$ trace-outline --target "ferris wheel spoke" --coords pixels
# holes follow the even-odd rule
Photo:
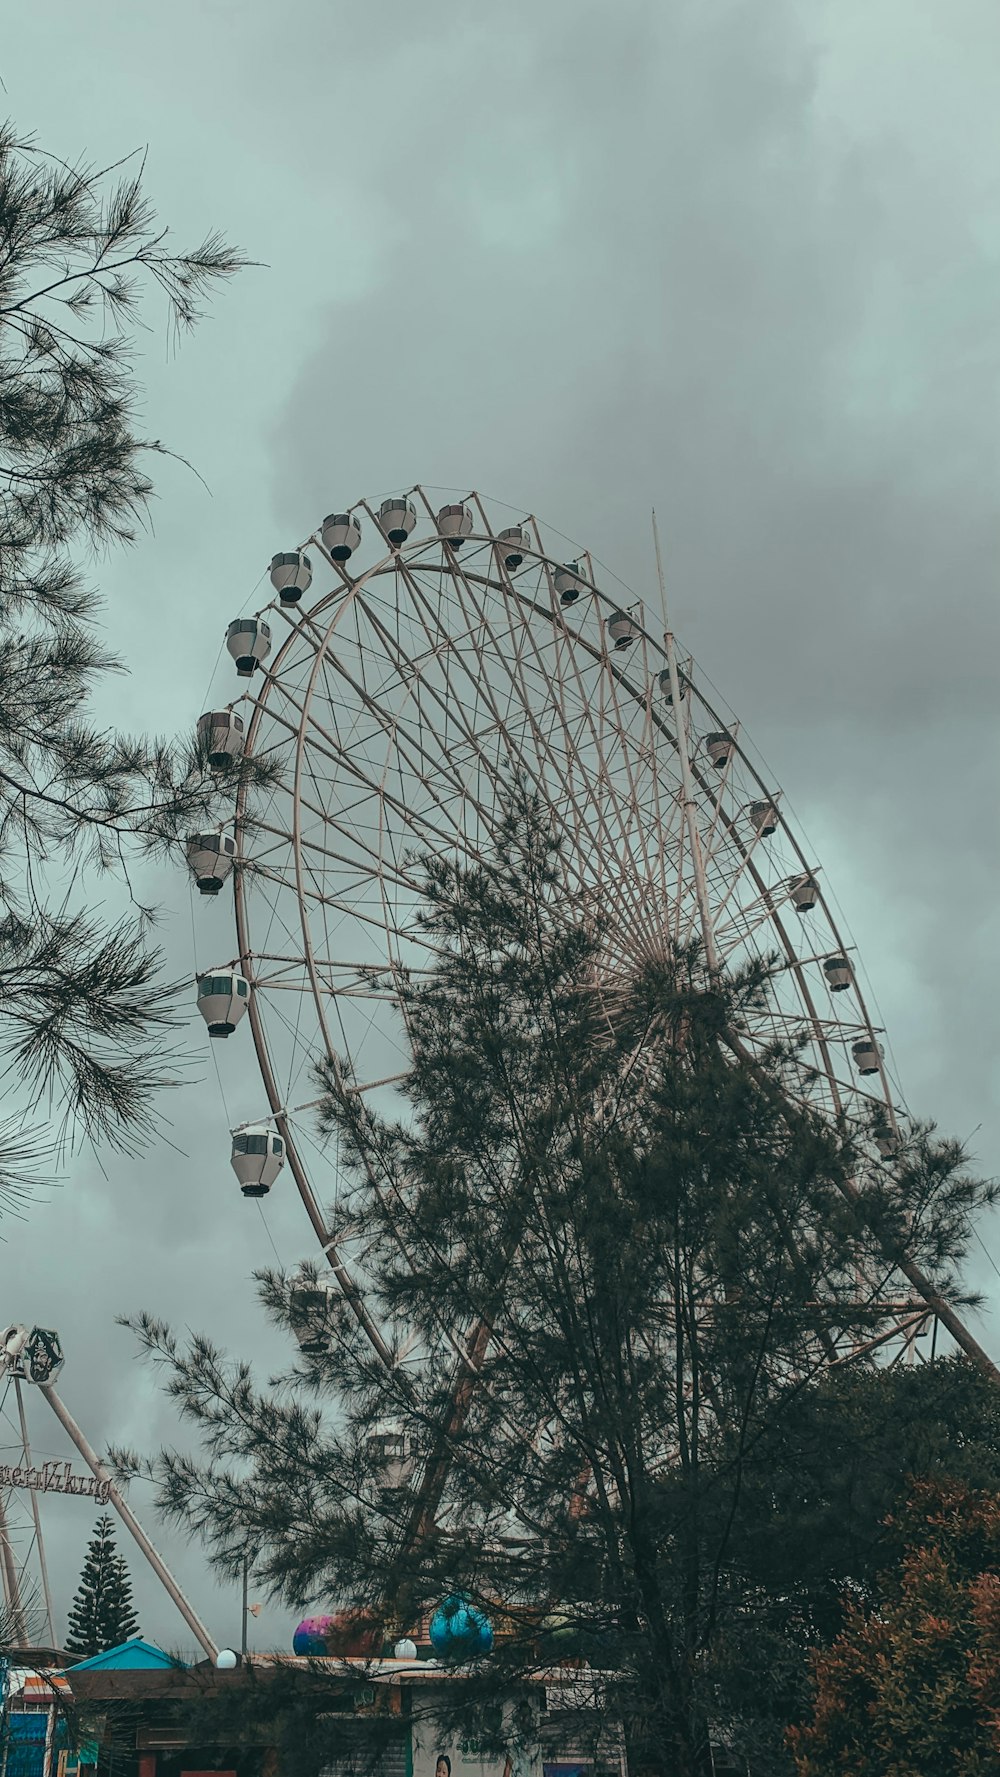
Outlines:
[[[729,879],[725,892],[715,905],[714,912],[716,922],[720,921],[733,899],[737,894],[755,861],[755,853],[767,843],[762,834],[756,833],[749,846],[742,847],[735,870],[730,872]],[[767,891],[755,895],[755,901],[759,903]]]
[[[497,794],[502,794],[509,784],[511,760],[517,759],[526,768],[527,774],[541,790],[545,790],[544,781],[533,762],[517,746],[515,738],[504,724],[494,703],[487,692],[487,702],[493,719],[507,744],[502,769],[485,755],[476,735],[470,731],[468,723],[463,724],[477,762],[485,766],[494,791],[494,804]],[[461,705],[451,681],[450,670],[454,660],[467,678],[473,678],[468,662],[454,653],[443,661],[446,693],[460,710]],[[431,624],[436,614],[410,575],[408,582],[418,597],[425,633],[429,642],[433,643],[434,633]]]
[[[738,920],[735,916],[717,929],[716,935],[721,959],[728,961],[753,939],[758,932],[773,925],[776,904],[765,893],[757,897],[755,902],[747,909],[744,918]],[[781,960],[781,966],[789,968],[794,965],[787,955]]]
[[[824,1065],[829,1069],[829,1059],[823,1032],[806,976],[799,963],[796,952],[777,907],[771,907],[771,925],[779,941],[781,949],[795,976]],[[767,890],[753,857],[748,857],[730,816],[723,812],[720,799],[716,805],[736,855],[743,859],[744,867],[754,883],[758,895],[764,896]],[[706,785],[700,770],[692,763],[692,771],[695,783],[704,796]],[[839,1091],[834,1081],[833,1090],[839,1106]],[[689,920],[688,931],[694,928]]]
[[[667,843],[670,833],[667,809],[671,807],[680,818],[680,805],[672,795],[668,805],[665,794],[666,786],[661,787],[661,774],[655,748],[656,731],[653,721],[653,678],[651,674],[645,709],[641,742],[641,752],[651,786],[653,799],[653,829],[658,838],[658,874],[665,919],[669,927],[670,901],[667,874]]]
[[[315,895],[329,939],[330,911],[339,910],[341,919],[349,919],[352,904],[360,913],[363,902],[375,900],[381,907],[385,888],[379,888],[379,876],[372,866],[373,847],[366,845],[361,857],[345,863],[336,873],[334,887],[328,862],[306,847],[305,839],[312,836],[312,828],[303,825],[302,811],[311,812],[314,806],[302,792],[300,774],[299,805],[297,816],[299,840],[295,861],[297,877],[302,895]],[[342,798],[336,822],[337,829],[357,841],[362,840],[364,829],[357,815],[364,799],[345,804]],[[300,754],[300,767],[304,763],[318,795],[322,798],[322,788],[317,783],[312,761],[304,749]],[[327,827],[333,824],[327,811]]]
[[[347,775],[366,787],[376,799],[381,800],[404,824],[414,828],[416,838],[425,845],[458,843],[460,849],[465,849],[472,860],[475,854],[464,844],[461,830],[455,826],[448,811],[435,794],[431,799],[437,810],[445,814],[450,823],[449,829],[442,829],[423,812],[419,813],[407,805],[403,796],[398,797],[386,789],[384,782],[364,771],[356,757],[340,755],[330,748],[327,737],[323,735],[324,745],[316,748],[310,740],[310,748],[339,768]]]
[[[636,924],[636,935],[642,948],[658,950],[661,943],[661,920],[651,916],[647,877],[640,881],[634,872],[634,855],[631,856],[632,871],[618,873],[618,885],[622,886],[626,879],[633,884],[632,895],[641,909],[641,917]],[[573,768],[581,759],[589,729],[593,729],[593,715],[590,710],[590,697],[584,693],[584,708],[574,726],[563,722],[563,736],[568,784],[573,784],[582,775]],[[591,778],[586,797],[574,788],[574,808],[584,810],[589,803],[596,803],[601,818],[599,832],[591,834],[591,841],[611,849],[611,856],[616,854],[615,838],[604,816],[604,796],[594,796],[600,784]],[[555,703],[562,712],[568,702],[567,690]],[[613,787],[613,775],[607,772],[607,787]],[[627,799],[618,794],[618,808]],[[556,650],[560,650],[560,640],[556,640]]]
[[[266,950],[272,945],[275,928],[289,948],[290,954],[299,955],[299,935],[289,924],[284,912],[284,901],[281,897],[281,891],[287,886],[282,878],[270,878],[265,870],[253,882],[256,900],[262,903],[267,913],[267,924],[260,938],[261,949]],[[263,886],[273,880],[275,891],[273,897],[269,897]],[[250,952],[244,951],[242,960],[249,964]],[[242,886],[247,886],[244,878]]]
[[[300,1022],[292,1020],[285,1008],[285,1003],[281,997],[273,994],[268,995],[268,1010],[277,1027],[284,1030],[289,1058],[283,1069],[283,1095],[285,1102],[293,1096],[304,1071],[312,1069],[316,1056],[311,1043],[300,1035]],[[299,993],[300,1004],[308,1001],[310,994],[310,984],[305,982]]]
[[[733,762],[736,756],[735,751],[731,752],[715,785],[709,785],[702,771],[697,756],[692,756],[689,748],[690,767],[703,800],[703,805],[711,808],[711,819],[707,829],[703,829],[701,835],[702,852],[708,869],[714,863],[719,849],[727,840],[732,829],[732,822],[726,818],[724,811],[725,798],[731,790]]]
[[[741,840],[734,820],[724,807],[723,796],[729,785],[731,756],[724,769],[726,781],[717,786],[714,794],[695,758],[689,758],[691,774],[701,799],[697,814],[706,806],[711,807],[711,820],[706,832],[699,824],[703,864],[707,878],[720,870],[721,846],[724,840],[735,856],[736,866],[723,873],[725,882],[732,885],[748,869],[761,891],[763,886],[753,862]],[[693,935],[694,927],[692,918],[685,933],[686,940]],[[720,910],[717,903],[713,912],[716,919]]]
[[[593,748],[597,771],[591,775],[591,792],[602,784],[611,784],[605,751],[606,736],[594,721],[592,701],[584,685],[575,640],[598,670],[597,681],[604,685],[600,669],[604,662],[602,651],[584,638],[579,630],[572,631],[551,613],[548,620],[552,623],[560,702],[566,700],[570,685],[574,690],[585,719],[589,745]],[[622,873],[619,869],[614,880],[610,880],[612,860],[621,857],[620,846],[627,867],[626,878],[630,883],[643,883],[643,873],[638,867],[630,831],[623,809],[616,798],[615,810],[617,834],[612,833],[604,812],[605,798],[596,799],[603,841],[598,850],[597,884],[611,891],[617,904],[621,906]],[[648,897],[640,895],[633,898],[629,913],[644,951],[655,950],[660,937],[657,923],[648,913]],[[555,605],[557,597],[550,567],[546,562],[545,571],[550,597]]]
[[[482,631],[491,648],[493,658],[499,657],[507,669],[509,681],[509,699],[519,696],[523,701],[528,718],[528,726],[535,748],[535,757],[530,763],[528,774],[535,786],[544,788],[547,802],[553,807],[552,784],[545,775],[545,765],[549,765],[554,775],[554,781],[566,784],[566,800],[578,825],[577,852],[580,848],[581,807],[572,785],[566,778],[565,767],[561,770],[552,748],[552,735],[560,719],[566,732],[566,713],[564,699],[558,698],[551,699],[549,731],[532,718],[532,701],[524,697],[523,682],[523,662],[519,651],[511,650],[513,666],[507,648],[499,646],[500,638],[484,608],[481,613]],[[454,577],[459,598],[463,598],[462,588],[464,581],[456,572]],[[507,605],[508,633],[511,634],[510,609]],[[529,633],[532,626],[521,624],[522,633]],[[526,763],[523,746],[517,755]],[[574,757],[576,749],[567,747],[569,757]],[[501,583],[496,589],[504,593],[505,589]],[[515,743],[511,740],[511,751]]]
[[[346,924],[356,920],[365,927],[380,935],[384,935],[387,928],[383,914],[366,910],[355,900],[344,900],[320,889],[301,886],[300,891],[308,902],[319,909],[321,913],[335,912],[342,915]],[[414,934],[412,922],[412,910],[408,908],[409,918],[395,914],[389,927],[389,934],[414,946],[418,941]],[[421,942],[421,949],[431,953],[434,947],[425,942]]]
[[[867,1023],[840,1017],[832,1013],[818,1019],[828,1040],[846,1042],[868,1030]],[[790,1035],[798,1034],[809,1025],[801,1009],[785,1010],[775,1003],[770,1015],[774,1026],[785,1030]]]
[[[367,995],[373,999],[395,1000],[394,988],[379,988],[373,976],[373,966],[320,955],[315,964],[327,985],[327,992],[357,997]],[[251,961],[277,966],[277,974],[256,974],[253,987],[272,993],[309,993],[309,978],[302,968],[302,957],[294,961],[274,951],[253,951]],[[382,974],[390,976],[389,965],[383,965]],[[298,974],[289,974],[294,967]]]
[[[551,754],[551,735],[555,728],[557,715],[566,723],[570,701],[566,695],[566,688],[557,672],[558,695],[551,696],[553,658],[546,659],[539,650],[534,623],[524,620],[525,610],[540,619],[553,645],[555,663],[558,667],[559,630],[554,621],[552,609],[543,607],[536,598],[525,603],[524,594],[511,588],[512,595],[518,602],[521,632],[525,642],[530,644],[538,669],[540,686],[548,687],[549,695],[547,699],[552,717],[548,749]],[[494,596],[499,592],[504,599],[510,629],[511,625],[511,606],[506,596],[511,583],[470,574],[460,582],[472,597],[481,590]],[[515,664],[519,679],[518,688],[523,696],[525,664],[523,650],[515,652]],[[540,699],[528,696],[525,700],[525,710],[535,734],[540,737],[540,732],[533,720],[534,706]],[[505,651],[500,652],[500,663],[514,683],[514,674]],[[593,720],[587,715],[585,698],[580,697],[580,724]],[[570,764],[575,756],[574,750],[567,748]],[[492,637],[494,632],[486,621],[487,633]],[[547,789],[543,779],[539,785],[543,792]],[[605,843],[610,839],[605,829]],[[541,563],[542,568],[547,572],[547,564]]]
[[[421,816],[421,825],[429,828],[437,839],[458,841],[461,849],[468,849],[462,829],[455,819],[454,808],[456,797],[468,796],[468,790],[449,765],[435,764],[425,746],[405,729],[401,721],[397,718],[388,735],[397,754],[407,765],[415,782],[420,782],[439,813],[449,822],[450,834],[430,825],[425,816]],[[386,791],[384,779],[376,785],[371,778],[361,772],[356,760],[346,761],[358,777],[371,786],[382,799],[391,804],[396,800]],[[436,790],[427,772],[426,766],[434,767],[443,784],[442,792]],[[361,695],[360,686],[345,672],[348,683]],[[405,810],[405,799],[400,797],[397,812]],[[324,734],[323,723],[314,723],[320,733]],[[450,798],[445,798],[444,787],[450,792]]]
[[[447,732],[448,710],[447,699],[430,684],[422,669],[411,677],[409,689],[415,709],[419,712],[419,723],[427,727],[430,738],[437,742],[439,750],[439,762],[436,769],[441,771],[440,756],[448,760],[448,783],[452,793],[469,795],[468,785],[452,767],[452,748]],[[431,720],[425,705],[420,699],[425,695],[428,702],[436,704],[444,718],[444,729],[440,734]],[[445,650],[434,648],[430,656],[439,664],[447,682],[448,667],[444,658]],[[373,625],[389,647],[395,645],[373,614],[369,613]],[[411,743],[418,747],[421,757],[428,759],[432,757],[428,748],[417,737],[411,737]],[[462,726],[467,741],[475,747],[475,730],[465,721]],[[477,804],[477,815],[482,819],[486,811]],[[399,724],[396,733],[404,731]]]
[[[677,908],[681,907],[688,895],[695,892],[693,881],[688,881],[684,875],[684,862],[688,849],[687,837],[683,817],[681,796],[678,791],[674,796],[674,825],[676,829],[676,838],[678,862],[678,877]],[[608,669],[615,682],[626,688],[638,706],[641,698],[644,706],[644,722],[654,724],[662,734],[667,735],[675,749],[677,744],[661,719],[654,718],[649,698],[609,658]],[[669,905],[664,908],[664,928],[670,929]],[[674,924],[674,935],[676,940],[679,927],[679,921]],[[653,750],[651,758],[655,768],[657,755]]]
[[[304,900],[309,907],[315,910],[322,923],[326,938],[336,938],[342,929],[348,932],[356,922],[364,930],[354,933],[359,941],[366,932],[373,940],[376,948],[384,946],[387,936],[405,937],[411,945],[414,941],[412,935],[404,925],[397,933],[390,928],[388,934],[384,912],[376,907],[362,908],[357,901],[341,900],[328,893],[300,888]],[[337,916],[331,923],[330,914]]]
[[[643,879],[648,880],[656,877],[649,850],[650,811],[640,805],[640,794],[633,764],[628,725],[640,708],[645,722],[645,702],[639,704],[632,696],[627,714],[623,709],[618,695],[619,687],[625,683],[613,669],[609,654],[607,662],[607,672],[601,676],[602,703],[606,685],[610,690],[610,716],[611,749],[617,745],[621,752],[628,784],[628,800],[642,847]],[[649,677],[645,634],[640,643],[643,665],[641,680],[648,685]]]
[[[456,712],[465,740],[477,762],[489,762],[484,750],[482,726],[465,717],[463,700],[456,694],[451,675],[453,666],[460,671],[470,691],[473,715],[481,704],[489,711],[491,727],[512,755],[517,756],[516,745],[482,671],[474,669],[457,646],[438,656],[443,678],[442,691],[436,694],[443,708]],[[440,622],[440,599],[437,613],[416,577],[411,575],[405,579],[429,641],[434,637],[433,622]],[[471,635],[486,628],[482,612],[472,614],[460,604],[467,633]],[[489,774],[494,800],[498,787],[498,774],[495,767]],[[474,651],[476,662],[481,657]],[[490,817],[496,810],[491,806]]]
[[[356,829],[351,830],[351,840],[362,854],[362,858],[323,844],[311,834],[303,834],[302,843],[303,849],[326,863],[342,866],[346,869],[360,871],[365,864],[372,871],[385,868],[384,861],[372,846],[358,839]],[[315,813],[322,824],[322,831],[328,832],[332,823],[328,812],[309,802],[305,803],[310,812]],[[415,884],[412,878],[405,876],[401,870],[392,872],[399,885],[414,889]],[[283,842],[285,849],[289,849],[287,836],[282,832],[279,836]],[[278,834],[278,829],[267,827],[266,831]],[[274,872],[276,880],[282,880],[281,872]],[[256,853],[251,867],[256,865],[257,860]],[[276,844],[274,851],[280,850]]]

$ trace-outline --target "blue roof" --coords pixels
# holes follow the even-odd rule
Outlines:
[[[70,1671],[89,1670],[118,1670],[187,1669],[183,1663],[170,1656],[161,1649],[138,1636],[127,1642],[88,1659],[76,1662]]]

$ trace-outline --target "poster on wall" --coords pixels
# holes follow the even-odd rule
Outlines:
[[[441,1726],[429,1711],[421,1710],[419,1714],[415,1712],[412,1724],[412,1777],[542,1777],[541,1757],[537,1744],[526,1744],[512,1734],[503,1754],[497,1755],[493,1740],[488,1747],[475,1737]]]

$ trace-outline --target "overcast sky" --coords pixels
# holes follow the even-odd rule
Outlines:
[[[275,550],[290,547],[330,510],[414,481],[477,488],[549,520],[641,591],[650,583],[649,506],[661,515],[678,635],[737,711],[798,815],[858,942],[910,1108],[969,1140],[984,1171],[997,1170],[997,586],[1000,143],[996,119],[1000,24],[993,0],[505,0],[491,7],[394,0],[172,0],[170,5],[37,0],[7,15],[1,73],[15,123],[63,158],[109,161],[148,144],[148,191],[185,246],[219,226],[257,261],[173,359],[159,324],[147,342],[148,430],[194,462],[211,491],[170,463],[160,473],[154,535],[99,567],[113,639],[133,669],[113,708],[122,721],[175,733],[204,709],[222,635]],[[155,1446],[180,1434],[113,1315],[145,1306],[275,1367],[284,1354],[264,1325],[248,1279],[253,1267],[309,1250],[291,1186],[270,1196],[266,1224],[229,1173],[227,1126],[202,1024],[193,1016],[189,1042],[203,1078],[169,1106],[176,1143],[134,1163],[80,1157],[63,1189],[5,1230],[2,1316],[58,1325],[69,1355],[61,1390],[94,1442]],[[149,1522],[220,1642],[239,1635],[238,1597],[206,1582],[199,1554]],[[50,1559],[64,1609],[92,1526],[85,1502],[45,1501]],[[164,937],[179,974],[193,968],[189,890],[168,878]],[[171,1647],[190,1639],[134,1557],[143,1630]],[[971,1272],[998,1303],[994,1228],[984,1227]],[[284,1641],[288,1618],[271,1608],[258,1619],[258,1646]],[[38,1411],[33,1417],[38,1451],[66,1452]],[[1000,1353],[998,1316],[978,1323],[993,1355]]]

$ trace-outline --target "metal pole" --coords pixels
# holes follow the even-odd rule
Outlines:
[[[5,1509],[0,1495],[0,1566],[2,1570],[4,1595],[11,1621],[11,1629],[18,1647],[27,1647],[29,1643],[14,1554],[10,1541]]]
[[[717,974],[719,965],[710,916],[704,865],[697,822],[694,782],[690,764],[686,704],[681,694],[674,638],[669,625],[665,581],[655,508],[652,513],[652,524],[664,630],[664,642],[677,730],[677,744],[681,773],[685,815],[707,966],[711,974]]]
[[[250,1559],[249,1553],[246,1549],[243,1556],[242,1575],[242,1621],[241,1652],[245,1657],[248,1652],[248,1586]]]
[[[40,1506],[36,1489],[30,1489],[30,1499],[46,1617],[47,1631],[50,1646],[56,1647],[54,1623],[55,1623],[45,1550],[41,1525]],[[20,1378],[15,1375],[14,1383],[22,1440],[25,1466],[31,1468],[31,1457],[23,1395]]]
[[[218,1647],[188,1601],[116,1486],[112,1477],[51,1385],[39,1384],[39,1389],[95,1477],[108,1487],[110,1501],[208,1657],[214,1660],[218,1652]]]
[[[0,1762],[0,1777],[7,1777],[9,1745],[10,1736],[9,1731],[9,1683],[10,1663],[5,1653],[0,1655],[0,1743],[2,1743],[2,1762]]]

